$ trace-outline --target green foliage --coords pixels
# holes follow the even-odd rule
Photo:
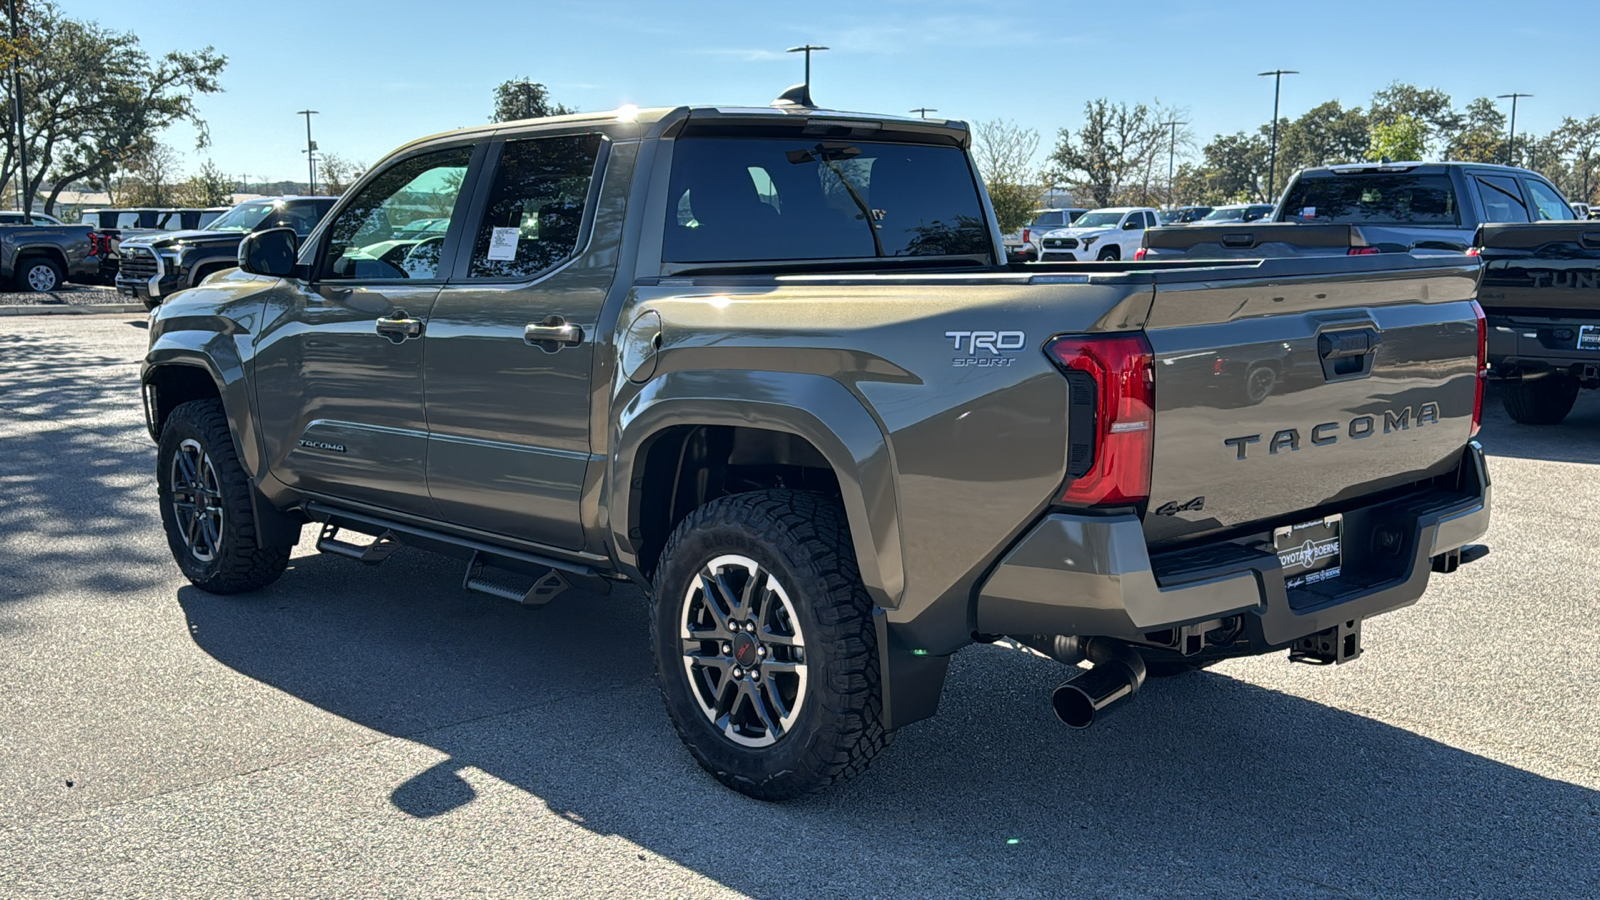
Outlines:
[[[175,191],[178,206],[204,208],[230,206],[233,194],[239,191],[238,181],[228,176],[208,158],[196,173],[180,184]]]
[[[1502,163],[1506,161],[1507,120],[1492,98],[1480,97],[1470,102],[1461,118],[1461,127],[1450,138],[1446,152],[1446,159],[1471,162]]]
[[[1447,145],[1451,137],[1463,127],[1463,115],[1454,110],[1451,96],[1436,88],[1423,89],[1406,83],[1395,82],[1374,94],[1369,112],[1370,121],[1376,125],[1395,125],[1403,119],[1414,119],[1423,126],[1423,152],[1411,158],[1421,160],[1435,149],[1441,149]]]
[[[526,78],[506,80],[494,89],[494,108],[490,122],[502,122],[569,114],[576,112],[575,108],[552,102],[546,86]]]
[[[973,154],[988,191],[1001,232],[1015,231],[1030,221],[1034,210],[1038,208],[1045,193],[1040,174],[1034,166],[1040,138],[1036,130],[1018,127],[1013,121],[998,119],[975,124]]]
[[[1402,116],[1389,123],[1374,122],[1371,127],[1371,137],[1366,159],[1374,161],[1386,160],[1393,161],[1420,161],[1426,153],[1427,126],[1418,119],[1408,116]]]
[[[1167,201],[1166,170],[1174,139],[1171,123],[1178,120],[1182,112],[1157,105],[1114,103],[1103,97],[1085,103],[1084,122],[1075,135],[1065,127],[1059,131],[1056,147],[1049,158],[1048,180],[1070,185],[1081,200],[1098,207],[1119,203],[1153,205]],[[1193,142],[1189,131],[1180,127],[1176,133],[1176,145],[1187,147]]]
[[[172,124],[183,120],[197,128],[197,146],[204,147],[209,139],[204,120],[197,114],[196,97],[221,91],[218,79],[227,59],[209,47],[193,52],[174,51],[154,60],[142,49],[137,36],[66,17],[54,3],[39,0],[24,5],[21,41],[6,53],[20,52],[29,163],[28,174],[30,197],[48,180],[54,183],[44,208],[51,212],[60,192],[82,181],[101,187],[133,158],[152,149],[155,134]],[[0,183],[10,185],[18,170],[15,134],[8,129],[0,162]],[[13,104],[10,78],[0,88],[0,100],[8,110]]]
[[[1204,165],[1195,177],[1204,186],[1198,200],[1210,204],[1234,202],[1260,202],[1264,200],[1269,160],[1269,145],[1267,139],[1259,134],[1253,135],[1241,131],[1233,135],[1219,135],[1204,148]]]

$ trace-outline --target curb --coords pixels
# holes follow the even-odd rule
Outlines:
[[[49,304],[0,306],[0,316],[57,315],[123,314],[136,313],[143,315],[148,313],[143,305],[138,303],[114,304],[55,305]]]

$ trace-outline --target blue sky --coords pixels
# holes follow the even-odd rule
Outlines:
[[[1069,0],[1012,3],[873,0],[852,3],[593,0],[560,3],[499,0],[286,0],[153,5],[59,0],[67,13],[138,34],[151,53],[211,45],[229,57],[222,94],[201,99],[214,145],[195,153],[192,130],[176,127],[166,137],[192,167],[208,155],[229,173],[258,178],[304,178],[304,123],[294,110],[316,108],[315,134],[323,150],[370,163],[411,138],[487,120],[493,85],[519,75],[549,84],[555,98],[585,110],[692,103],[764,104],[801,77],[801,59],[782,50],[808,41],[833,47],[813,60],[813,92],[822,106],[893,113],[924,105],[961,120],[1010,118],[1040,131],[1048,148],[1059,126],[1076,127],[1084,101],[1098,96],[1184,107],[1202,144],[1214,134],[1255,127],[1271,119],[1272,81],[1255,73],[1281,67],[1304,73],[1284,80],[1283,115],[1293,117],[1328,98],[1365,106],[1373,91],[1395,80],[1440,87],[1462,106],[1473,97],[1519,91],[1537,95],[1519,104],[1518,130],[1548,131],[1564,117],[1600,113],[1600,97],[1590,80],[1600,6],[1593,0],[1500,2],[1410,3],[1292,3],[1155,0],[1110,5]]]

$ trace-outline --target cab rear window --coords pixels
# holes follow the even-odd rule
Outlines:
[[[691,137],[675,141],[663,251],[664,261],[676,263],[811,260],[987,254],[991,248],[978,190],[965,153],[958,148],[862,141],[820,141],[815,138]]]
[[[1282,220],[1333,224],[1426,225],[1459,225],[1460,217],[1454,186],[1449,176],[1440,174],[1366,173],[1300,179],[1284,198]]]

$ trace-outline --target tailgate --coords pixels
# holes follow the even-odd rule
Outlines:
[[[1323,259],[1266,260],[1247,277],[1239,270],[1199,269],[1159,273],[1147,331],[1155,356],[1155,408],[1151,495],[1144,528],[1151,544],[1170,542],[1239,527],[1290,524],[1334,511],[1337,505],[1444,473],[1456,465],[1470,434],[1476,392],[1478,331],[1472,304],[1479,267],[1466,256],[1454,261],[1395,254]]]
[[[1183,257],[1197,259],[1267,258],[1289,256],[1345,256],[1353,246],[1366,246],[1356,228],[1345,224],[1309,225],[1257,222],[1224,224],[1197,224],[1181,227],[1160,227],[1147,230],[1143,241],[1149,258]]]
[[[1479,299],[1487,313],[1542,314],[1581,317],[1600,315],[1600,222],[1581,221],[1483,226],[1476,237],[1486,266]]]

